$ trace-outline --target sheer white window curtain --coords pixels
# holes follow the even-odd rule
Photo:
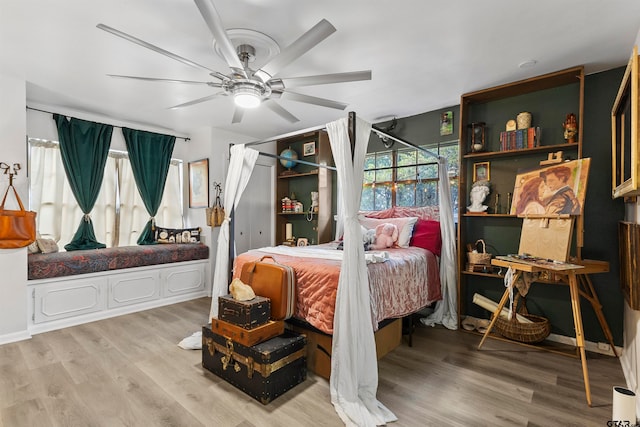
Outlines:
[[[75,199],[67,182],[57,142],[30,140],[30,209],[37,211],[37,229],[42,236],[54,239],[62,246],[71,240],[77,227],[77,218],[82,216],[82,212]],[[100,193],[91,214],[97,239],[109,247],[135,245],[140,232],[149,218],[137,189],[126,153],[111,151],[105,167],[105,176]],[[172,228],[182,228],[182,204],[181,161],[172,161],[161,207],[157,216],[159,225]]]

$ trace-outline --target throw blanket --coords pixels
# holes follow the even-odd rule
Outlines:
[[[297,247],[281,246],[260,248],[260,250],[266,252],[290,256],[309,258],[318,258],[342,261],[343,259],[344,252],[337,250],[336,244],[329,244],[314,246],[305,246]],[[386,251],[370,251],[365,253],[365,259],[367,264],[373,263],[384,262],[389,259],[389,253]]]

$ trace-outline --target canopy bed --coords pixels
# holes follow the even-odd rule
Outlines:
[[[435,313],[421,321],[429,325],[440,323],[451,329],[457,329],[456,299],[455,240],[449,183],[445,158],[384,132],[350,113],[348,117],[326,124],[338,178],[337,235],[343,235],[342,249],[340,259],[328,260],[323,256],[325,276],[317,275],[312,279],[313,264],[319,263],[318,259],[300,257],[296,262],[308,266],[307,270],[300,270],[297,286],[298,315],[310,319],[312,301],[299,292],[313,288],[315,279],[326,285],[328,275],[334,277],[329,305],[334,302],[333,313],[317,324],[333,334],[330,383],[331,399],[338,414],[347,425],[381,425],[397,418],[376,399],[378,378],[374,333],[381,319],[396,316],[404,311],[414,311],[437,299]],[[366,263],[360,222],[358,217],[364,171],[364,160],[371,131],[417,149],[437,158],[439,179],[440,223],[442,242],[439,271],[435,257],[430,251],[413,247],[387,251],[388,260],[378,263]],[[258,155],[275,156],[268,153],[260,153],[249,146],[270,141],[232,146],[228,174],[225,183],[225,206],[235,209],[247,184]],[[247,256],[235,259],[230,229],[231,217],[227,216],[220,227],[212,293],[211,318],[217,318],[217,297],[227,294],[232,262],[248,262]],[[409,269],[423,268],[415,276],[423,276],[406,285],[404,292],[396,290],[390,281],[377,283],[372,277],[382,277],[385,269],[393,270],[391,274],[398,274],[393,268],[401,265]],[[383,304],[386,297],[404,299],[410,303],[401,308]],[[436,289],[429,293],[429,286],[423,286],[427,277],[440,286],[440,296]],[[277,259],[281,262],[293,261],[293,255],[279,254]],[[314,298],[319,292],[309,292]],[[371,274],[372,269],[380,274]]]

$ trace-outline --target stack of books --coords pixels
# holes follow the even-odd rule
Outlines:
[[[540,127],[530,127],[525,129],[520,129],[512,131],[504,131],[500,133],[500,151],[507,151],[524,149],[538,147],[540,146],[540,141],[541,131]]]

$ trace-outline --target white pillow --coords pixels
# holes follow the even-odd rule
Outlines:
[[[403,248],[408,248],[412,235],[414,227],[419,217],[391,218],[379,219],[366,217],[364,218],[360,218],[360,224],[368,229],[375,229],[378,224],[389,223],[396,225],[399,232],[399,236],[397,242],[397,246]]]

